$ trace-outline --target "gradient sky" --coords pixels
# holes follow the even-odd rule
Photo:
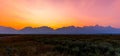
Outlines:
[[[3,26],[12,27],[16,29],[20,29],[27,26],[37,27],[40,26],[49,26],[53,28],[57,28],[65,26],[71,26],[71,25],[83,27],[82,26],[96,25],[97,24],[104,26],[110,26],[110,25],[117,28],[120,28],[120,0],[0,0],[0,25]]]

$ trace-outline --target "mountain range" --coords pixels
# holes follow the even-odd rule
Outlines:
[[[45,26],[34,28],[30,27],[26,27],[20,30],[15,30],[14,28],[8,27],[0,26],[0,34],[120,34],[120,29],[118,28],[114,28],[110,26],[105,27],[97,25],[93,26],[89,26],[79,27],[71,26],[59,28],[55,30],[49,27]]]

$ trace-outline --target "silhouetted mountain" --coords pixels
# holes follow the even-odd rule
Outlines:
[[[57,29],[56,32],[56,33],[60,34],[58,33],[67,34],[79,34],[81,32],[78,30],[82,29],[74,26],[68,26],[70,27],[65,27]]]
[[[97,25],[95,26],[89,26],[79,27],[71,26],[59,28],[55,30],[51,28],[46,26],[34,28],[30,27],[26,27],[21,30],[17,30],[13,29],[14,28],[0,26],[0,34],[120,34],[120,29],[114,28],[110,26],[106,27],[101,26]]]
[[[41,27],[34,28],[30,27],[26,27],[18,32],[21,34],[51,34],[54,30],[52,28],[45,26],[43,26]]]
[[[0,34],[12,34],[17,33],[17,30],[14,29],[9,27],[0,26]]]

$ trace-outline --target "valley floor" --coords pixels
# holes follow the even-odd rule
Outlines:
[[[0,56],[120,56],[120,35],[0,35]]]

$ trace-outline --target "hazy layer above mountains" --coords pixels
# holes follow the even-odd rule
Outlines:
[[[30,27],[26,27],[20,30],[16,30],[12,28],[8,27],[0,26],[0,34],[120,34],[120,29],[114,28],[110,26],[106,27],[101,26],[97,25],[95,26],[89,26],[79,27],[71,26],[59,28],[55,30],[51,28],[46,26],[34,28]]]

